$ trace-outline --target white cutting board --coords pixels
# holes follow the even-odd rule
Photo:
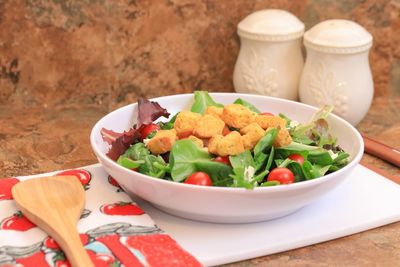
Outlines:
[[[358,164],[348,179],[337,188],[316,202],[291,215],[278,219],[260,223],[244,224],[215,224],[192,221],[172,216],[165,213],[140,200],[136,200],[141,206],[152,218],[158,226],[172,236],[176,241],[205,265],[207,266],[224,264],[279,252],[301,247],[345,236],[394,222],[400,221],[400,186]]]

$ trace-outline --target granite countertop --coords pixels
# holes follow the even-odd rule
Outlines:
[[[96,163],[97,161],[91,149],[89,141],[89,134],[94,123],[108,112],[108,108],[100,105],[71,105],[67,106],[63,105],[53,108],[44,107],[26,108],[21,106],[3,105],[0,110],[0,177],[34,174],[68,168],[74,168]],[[396,266],[400,261],[400,222],[335,240],[290,251],[227,265],[228,266],[255,266],[268,264],[268,266],[303,266],[307,265],[330,266],[374,266],[378,263],[382,266]],[[357,127],[363,134],[400,149],[400,97],[376,97],[373,102],[371,109],[365,118]],[[365,154],[361,162],[383,170],[390,175],[400,176],[400,172],[398,168],[383,161]]]

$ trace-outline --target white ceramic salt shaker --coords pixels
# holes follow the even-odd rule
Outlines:
[[[306,61],[301,78],[299,92],[301,102],[320,107],[324,105],[333,105],[335,113],[349,122],[353,125],[357,125],[367,113],[372,101],[374,88],[368,57],[369,51],[372,45],[372,38],[371,34],[358,24],[352,21],[346,20],[327,20],[316,25],[304,34],[304,44],[307,50]]]
[[[267,9],[265,10],[257,11],[249,15],[238,24],[237,32],[241,41],[241,45],[238,57],[236,63],[233,76],[233,83],[236,92],[258,94],[283,98],[294,100],[298,100],[298,86],[304,62],[301,50],[301,39],[304,32],[304,24],[296,17],[287,11],[275,9]]]

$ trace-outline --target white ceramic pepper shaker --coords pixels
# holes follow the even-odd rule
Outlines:
[[[267,9],[252,13],[242,20],[238,25],[237,31],[241,41],[241,45],[239,54],[236,63],[233,76],[233,83],[236,92],[258,94],[283,98],[294,100],[298,100],[298,88],[300,77],[304,62],[301,50],[301,39],[304,32],[304,24],[296,17],[287,11],[275,9]]]
[[[373,82],[368,57],[369,51],[372,45],[372,36],[361,26],[353,21],[345,20],[328,20],[318,24],[309,30],[304,35],[304,44],[307,50],[306,61],[301,78],[299,92],[301,102],[319,107],[325,105],[333,105],[335,113],[349,122],[353,125],[357,125],[367,113],[373,97]]]

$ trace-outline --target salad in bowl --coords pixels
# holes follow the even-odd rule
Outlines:
[[[186,218],[210,222],[231,223],[256,222],[280,217],[291,213],[316,200],[342,183],[361,159],[363,152],[363,142],[360,134],[351,124],[331,113],[331,107],[315,108],[295,101],[257,95],[230,93],[209,93],[205,91],[197,91],[192,94],[173,95],[152,99],[139,99],[138,103],[125,106],[109,113],[98,121],[92,130],[90,138],[93,151],[104,168],[130,196],[141,198],[168,213]]]
[[[289,118],[283,114],[275,114],[257,109],[254,105],[239,97],[231,103],[225,105],[217,102],[205,91],[195,91],[194,100],[190,110],[183,110],[172,115],[157,103],[142,98],[138,103],[138,123],[126,132],[118,133],[105,128],[101,130],[104,140],[110,144],[111,148],[107,155],[123,167],[151,176],[172,181],[207,186],[244,187],[250,189],[261,186],[273,186],[305,181],[318,178],[338,170],[347,165],[349,154],[336,144],[337,139],[330,134],[327,120],[332,108],[325,107],[315,113],[308,123],[302,124]],[[169,120],[155,121],[160,117],[165,117]]]

